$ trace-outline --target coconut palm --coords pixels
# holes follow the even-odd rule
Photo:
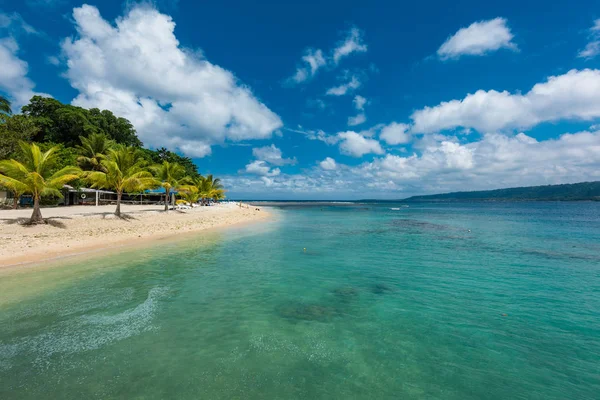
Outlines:
[[[139,149],[132,147],[125,147],[120,145],[110,149],[106,157],[100,161],[103,170],[91,171],[86,173],[85,178],[91,183],[93,188],[101,188],[113,190],[117,193],[117,203],[115,213],[116,217],[121,217],[121,213],[120,206],[123,192],[139,192],[148,189],[158,187],[159,183],[145,167],[145,161]]]
[[[85,170],[103,171],[103,167],[101,161],[106,158],[109,149],[115,145],[114,141],[109,139],[106,135],[94,133],[96,134],[90,134],[88,137],[80,136],[80,140],[82,144],[75,147],[80,155],[77,157],[77,161],[81,168]]]
[[[0,95],[0,114],[4,113],[5,114],[11,114],[12,112],[11,107],[11,103],[7,98]]]
[[[224,190],[219,178],[215,179],[212,174],[205,176],[199,176],[195,178],[186,180],[186,186],[183,187],[184,190],[192,186],[197,188],[200,194],[200,198],[202,199],[202,205],[210,199],[214,199],[216,200],[224,198]]]
[[[184,167],[177,163],[171,163],[167,161],[163,161],[163,163],[152,167],[152,171],[153,171],[157,180],[160,181],[160,185],[165,189],[165,211],[168,211],[168,204],[169,202],[171,189],[179,187],[185,180],[185,174],[186,172]]]
[[[26,194],[31,194],[34,202],[34,208],[29,223],[33,224],[44,223],[40,208],[40,200],[42,196],[51,195],[62,197],[60,190],[65,184],[78,178],[82,171],[76,166],[67,166],[58,171],[53,171],[58,160],[57,151],[58,147],[53,147],[43,153],[37,145],[19,142],[22,152],[22,162],[11,159],[0,161],[0,185],[7,187],[15,193]]]
[[[13,197],[13,209],[17,209],[18,207],[18,203],[21,196],[26,193],[27,189],[27,187],[24,183],[17,181],[10,183],[5,182],[3,184],[5,187],[7,189],[12,193]]]
[[[180,188],[180,192],[179,193],[182,199],[191,204],[198,202],[200,198],[200,193],[197,187],[189,185],[185,185]]]
[[[215,197],[220,197],[218,198],[224,197],[224,192],[223,187],[219,178],[214,178],[212,174],[210,174],[205,177],[202,177],[202,182],[201,193],[202,197],[208,201],[210,199],[215,199]]]

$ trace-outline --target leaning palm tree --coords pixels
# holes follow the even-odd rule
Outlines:
[[[67,183],[80,177],[81,171],[78,167],[72,166],[68,166],[58,171],[53,171],[58,159],[56,151],[59,147],[54,147],[43,153],[36,144],[29,144],[25,142],[19,142],[22,152],[22,163],[13,159],[9,160],[0,161],[0,185],[4,186],[15,191],[19,191],[24,194],[31,194],[34,202],[34,208],[29,223],[34,224],[44,223],[40,208],[40,200],[42,196],[51,195],[62,197],[60,189]]]
[[[163,163],[152,167],[152,171],[153,171],[157,180],[160,181],[160,185],[165,189],[165,211],[168,211],[168,206],[171,189],[176,188],[183,184],[185,181],[185,168],[177,163],[171,163],[167,161],[163,161]]]
[[[80,155],[77,157],[77,161],[81,168],[85,170],[102,171],[103,167],[101,161],[106,158],[108,152],[116,143],[105,135],[96,133],[94,134],[90,134],[88,137],[80,136],[81,145],[75,147]]]
[[[91,183],[93,188],[101,188],[114,190],[117,194],[117,203],[115,213],[116,217],[121,217],[121,201],[123,192],[139,192],[148,189],[157,187],[159,184],[150,172],[145,169],[145,161],[139,149],[132,147],[116,146],[109,150],[106,158],[101,160],[102,170],[92,171],[85,174],[87,181]]]
[[[4,113],[5,114],[11,114],[12,112],[11,107],[11,103],[7,98],[0,95],[0,114]]]

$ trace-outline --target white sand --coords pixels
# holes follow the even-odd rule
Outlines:
[[[263,210],[256,212],[255,207],[243,208],[233,204],[224,204],[210,207],[199,207],[188,210],[163,212],[164,206],[121,205],[121,210],[127,218],[119,219],[113,215],[115,206],[78,206],[47,208],[42,208],[42,216],[50,222],[44,225],[26,226],[20,224],[27,221],[31,214],[32,209],[12,210],[0,210],[0,267],[25,263],[38,262],[62,256],[105,248],[139,243],[167,236],[265,219],[270,215]]]

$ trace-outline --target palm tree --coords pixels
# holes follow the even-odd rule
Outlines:
[[[186,179],[186,185],[182,187],[185,191],[191,187],[196,187],[198,190],[202,199],[202,205],[209,199],[216,199],[216,200],[224,198],[224,190],[219,178],[214,179],[212,174],[205,177],[201,175],[195,178],[190,178]]]
[[[197,187],[193,186],[189,185],[191,186],[182,186],[180,191],[180,195],[182,199],[191,204],[198,202],[200,198],[200,193]]]
[[[125,192],[139,192],[148,189],[157,187],[159,184],[150,172],[145,169],[145,161],[139,149],[132,147],[125,147],[120,145],[108,150],[107,156],[100,161],[103,170],[91,171],[86,173],[85,177],[92,185],[92,187],[116,190],[117,196],[117,203],[115,214],[117,217],[121,217],[121,212],[120,208],[122,195]]]
[[[213,178],[213,174],[210,174],[205,177],[201,177],[202,181],[201,193],[202,197],[208,201],[210,199],[215,199],[215,196],[220,197],[224,197],[224,192],[223,187],[219,178]]]
[[[5,114],[11,114],[12,112],[11,107],[11,103],[7,98],[0,95],[0,114],[4,113]]]
[[[59,147],[54,147],[43,153],[36,144],[29,144],[25,142],[20,142],[23,163],[12,159],[8,160],[0,161],[0,184],[12,190],[33,195],[34,207],[29,223],[32,224],[44,223],[41,213],[40,206],[40,200],[42,196],[51,195],[62,197],[60,189],[67,183],[80,177],[81,171],[78,167],[72,166],[68,166],[54,173],[53,169],[58,159],[56,152]]]
[[[20,196],[24,194],[27,190],[27,186],[23,183],[18,181],[15,181],[10,183],[4,181],[3,185],[7,189],[13,194],[13,209],[17,209]]]
[[[80,140],[82,144],[75,147],[80,155],[76,160],[82,169],[87,170],[102,171],[103,167],[101,161],[106,158],[108,152],[116,143],[103,134],[90,134],[88,137],[80,136]]]
[[[167,161],[162,161],[164,162],[151,168],[155,174],[156,178],[160,181],[160,185],[165,189],[165,211],[168,211],[168,206],[171,189],[176,188],[185,182],[185,168],[177,163],[171,163]]]

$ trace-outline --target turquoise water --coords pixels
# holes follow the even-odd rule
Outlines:
[[[5,271],[0,274],[0,399],[165,399],[598,399],[600,391],[600,203],[548,203],[466,204],[417,204],[393,212],[391,204],[289,206],[276,209],[273,221],[209,234],[189,235],[179,241],[157,241],[148,249],[136,249],[59,262],[55,265]]]

